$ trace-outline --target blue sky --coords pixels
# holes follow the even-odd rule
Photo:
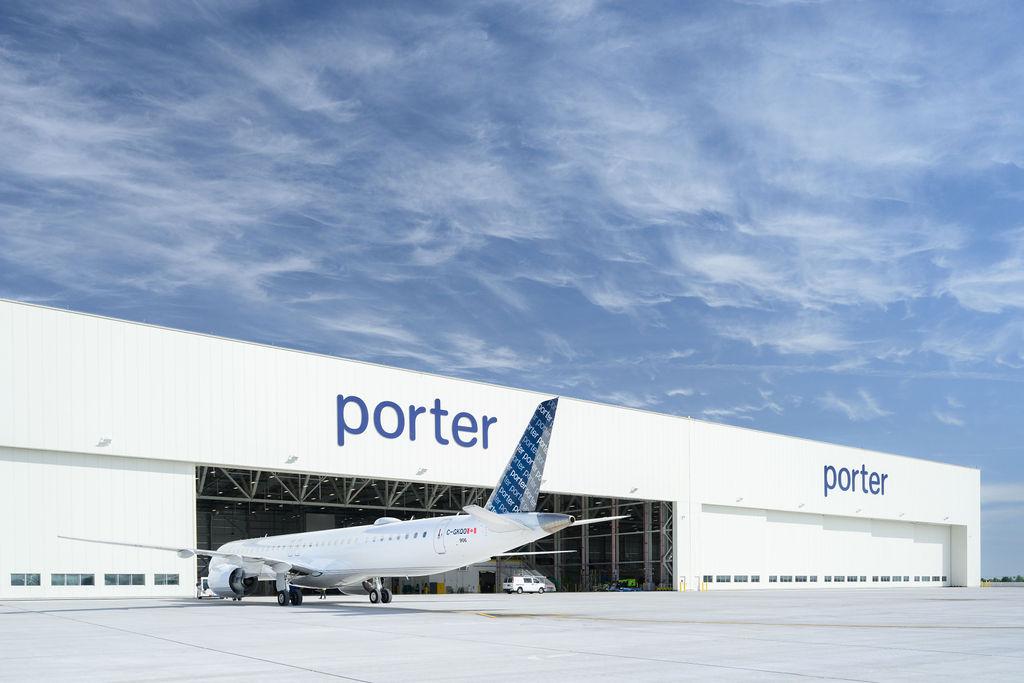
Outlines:
[[[0,296],[9,298],[971,466],[983,470],[983,574],[1024,573],[1024,423],[1018,416],[1024,382],[1024,57],[1019,34],[1024,8],[1015,3],[955,2],[463,3],[9,2],[0,11]]]

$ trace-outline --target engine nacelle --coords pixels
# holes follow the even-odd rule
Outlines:
[[[258,585],[258,580],[256,576],[246,577],[244,568],[234,565],[220,565],[209,569],[208,584],[211,591],[223,598],[239,598],[254,594]]]

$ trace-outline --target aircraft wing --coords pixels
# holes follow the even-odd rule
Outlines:
[[[245,563],[262,563],[278,573],[288,572],[297,574],[317,576],[323,574],[321,570],[296,564],[286,560],[261,556],[245,555],[195,548],[186,548],[143,544],[65,536],[58,534],[58,538],[77,541],[175,552],[179,558],[185,559],[195,555],[211,557],[218,557],[234,561],[238,565]]]

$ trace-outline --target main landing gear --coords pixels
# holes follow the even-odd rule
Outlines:
[[[381,603],[386,604],[390,603],[392,599],[392,594],[390,590],[382,586],[381,578],[374,578],[368,587],[369,600],[373,604]]]
[[[303,595],[300,589],[292,587],[286,590],[279,590],[277,594],[277,598],[279,606],[286,606],[289,604],[296,606],[302,605]]]
[[[302,605],[303,597],[301,589],[288,585],[286,573],[279,573],[276,577],[277,600],[280,606],[286,606],[290,604],[296,606]]]

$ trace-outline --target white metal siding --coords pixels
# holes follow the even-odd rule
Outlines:
[[[179,463],[183,471],[204,464],[492,487],[536,404],[546,395],[0,300],[0,447]],[[675,502],[675,579],[702,574],[708,550],[700,544],[717,535],[713,518],[700,512],[705,505],[791,512],[798,518],[781,517],[749,551],[769,563],[773,547],[769,533],[780,533],[787,548],[806,532],[801,516],[927,524],[960,529],[943,553],[957,552],[953,583],[976,586],[980,578],[980,475],[977,470],[564,398],[560,402],[543,487],[544,491]],[[499,418],[490,431],[489,448],[440,444],[434,437],[432,418],[424,414],[417,440],[381,437],[372,426],[338,446],[336,395],[359,395],[371,410],[381,401],[429,407],[438,397],[447,411],[445,430],[458,411]],[[885,496],[835,490],[824,496],[823,466],[862,467],[889,475]],[[866,532],[851,530],[848,541],[874,554],[893,545],[888,535],[895,527],[880,525]],[[827,548],[819,546],[798,562],[815,563]],[[125,463],[125,482],[135,481],[134,466]],[[132,530],[106,527],[110,534]]]

